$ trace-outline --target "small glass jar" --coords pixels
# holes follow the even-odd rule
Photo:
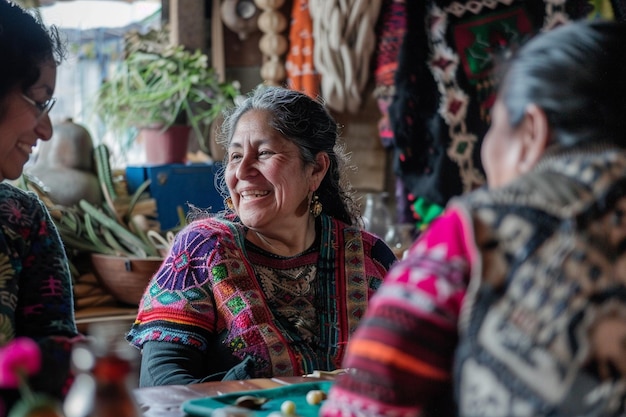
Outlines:
[[[398,259],[403,259],[406,252],[412,244],[414,239],[415,228],[413,224],[407,223],[400,224],[396,224],[390,225],[384,239]]]
[[[387,206],[386,200],[388,195],[385,191],[378,193],[369,193],[365,194],[365,205],[362,216],[365,230],[366,230],[384,239],[389,227],[393,222],[392,216]]]

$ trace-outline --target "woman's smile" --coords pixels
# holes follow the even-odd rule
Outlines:
[[[27,157],[31,154],[32,154],[33,148],[36,145],[26,143],[24,142],[17,142],[16,146],[21,152],[25,153]]]
[[[243,201],[244,200],[250,200],[255,199],[260,197],[264,197],[270,194],[270,192],[268,191],[243,191],[239,193]]]

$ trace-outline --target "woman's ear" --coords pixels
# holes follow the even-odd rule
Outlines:
[[[319,187],[330,166],[330,160],[329,155],[325,152],[319,152],[315,158],[315,163],[313,167],[313,171],[311,177],[311,191],[315,191]]]
[[[531,170],[538,162],[544,153],[549,144],[550,140],[551,131],[547,115],[544,110],[534,104],[530,104],[526,109],[523,123],[525,134],[523,135],[522,152],[519,163],[519,169],[521,173],[525,173]]]

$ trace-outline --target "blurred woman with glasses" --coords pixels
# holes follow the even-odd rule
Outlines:
[[[26,337],[38,342],[42,355],[42,367],[36,376],[29,380],[33,389],[61,399],[68,384],[69,372],[69,355],[72,342],[78,335],[73,312],[73,296],[69,266],[62,242],[45,206],[34,193],[25,192],[4,181],[18,179],[38,140],[50,140],[53,131],[49,113],[56,101],[53,95],[55,89],[57,66],[63,56],[64,50],[55,28],[46,28],[32,15],[8,0],[0,1],[0,123],[0,222],[0,348],[16,338]],[[16,391],[3,388],[0,392],[0,415],[9,410],[18,395]]]

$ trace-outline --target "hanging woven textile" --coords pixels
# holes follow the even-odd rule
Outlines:
[[[287,55],[285,65],[287,73],[287,84],[289,88],[302,92],[315,99],[320,95],[320,76],[315,67],[313,57],[314,44],[312,20],[309,11],[309,0],[294,0],[292,8],[289,38],[290,48]]]
[[[314,51],[314,59],[315,67],[321,75],[321,91],[328,107],[339,112],[347,111],[355,114],[361,107],[364,90],[369,80],[370,72],[370,61],[376,45],[375,26],[381,6],[381,0],[309,0],[309,9],[313,24],[313,36],[315,40]]]
[[[388,108],[395,93],[395,76],[398,65],[398,56],[406,29],[406,9],[405,0],[383,0],[378,23],[376,29],[377,42],[374,59],[374,72],[375,86],[374,93],[381,115],[378,125],[380,139],[383,146],[388,148],[393,146],[393,133],[389,118]]]
[[[616,20],[626,20],[626,0],[453,0],[425,0],[421,1],[406,1],[406,31],[400,50],[395,80],[395,92],[389,110],[394,142],[394,172],[403,181],[407,203],[411,206],[418,227],[423,228],[444,208],[451,197],[468,192],[485,184],[480,154],[481,143],[490,123],[490,111],[495,98],[497,83],[497,67],[521,45],[537,33],[550,30],[571,20],[599,17],[612,17]]]

